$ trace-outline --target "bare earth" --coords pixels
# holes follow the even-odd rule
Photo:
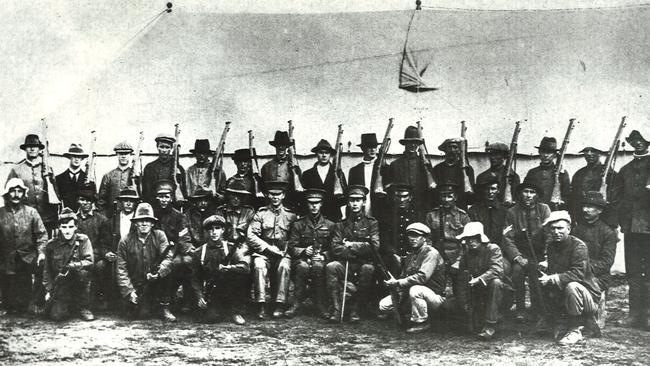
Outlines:
[[[508,316],[500,326],[497,339],[489,344],[465,335],[456,325],[435,321],[436,329],[423,334],[411,335],[396,330],[392,321],[366,320],[357,325],[343,324],[330,324],[310,316],[300,316],[295,319],[259,322],[253,321],[242,327],[227,322],[211,325],[195,323],[190,317],[181,317],[178,323],[170,325],[164,324],[159,320],[139,321],[125,321],[114,315],[100,315],[98,320],[89,323],[75,320],[59,324],[31,318],[0,316],[0,364],[76,365],[117,364],[164,365],[198,364],[215,365],[233,364],[240,365],[365,364],[408,365],[457,364],[543,365],[547,364],[596,365],[617,364],[650,365],[650,332],[617,327],[614,323],[627,314],[626,285],[621,285],[612,289],[612,295],[608,301],[609,321],[601,339],[588,339],[571,349],[557,345],[548,338],[540,337],[532,332],[533,324],[514,324]]]

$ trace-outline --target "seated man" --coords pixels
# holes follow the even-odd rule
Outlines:
[[[499,246],[490,242],[489,238],[483,233],[483,225],[479,222],[471,222],[466,225],[462,234],[457,237],[466,248],[460,261],[457,287],[459,304],[468,312],[469,329],[473,331],[477,329],[482,329],[478,335],[482,339],[489,340],[494,336],[500,308],[505,290],[512,291],[512,287],[505,284],[504,275],[504,261]]]
[[[212,215],[203,221],[204,236],[208,241],[193,252],[193,264],[192,287],[198,308],[206,312],[202,316],[203,321],[208,323],[215,322],[219,317],[217,308],[223,311],[231,311],[232,319],[235,324],[242,325],[246,323],[241,313],[246,303],[250,269],[250,257],[246,243],[235,243],[224,240],[224,233],[226,226],[226,221],[222,216]]]
[[[91,272],[93,265],[93,249],[89,239],[85,234],[77,233],[77,216],[70,208],[64,208],[58,218],[59,235],[48,242],[45,251],[45,261],[43,283],[46,290],[47,315],[56,321],[62,320],[70,315],[70,308],[76,308],[82,320],[89,321],[95,319],[89,309],[91,293]]]
[[[428,309],[434,310],[441,306],[444,301],[443,293],[445,289],[445,268],[444,261],[438,251],[427,243],[427,238],[430,234],[430,229],[422,223],[412,223],[406,229],[406,233],[410,247],[402,268],[402,272],[399,279],[392,278],[385,281],[386,286],[397,288],[400,295],[401,303],[407,300],[410,304],[411,313],[410,317],[411,325],[405,332],[409,333],[421,332],[430,328],[430,322],[428,322]],[[390,312],[395,306],[390,295],[382,299],[379,304],[380,313]]]
[[[291,229],[288,243],[289,247],[288,252],[291,256],[292,262],[292,270],[295,274],[295,302],[287,312],[287,316],[293,316],[301,308],[306,296],[307,281],[311,279],[311,287],[314,291],[314,302],[323,318],[327,319],[329,315],[327,311],[325,291],[325,266],[330,255],[330,244],[334,223],[323,216],[321,209],[325,191],[316,188],[305,189],[305,197],[308,214],[294,222]]]
[[[544,223],[544,227],[548,230],[550,238],[547,250],[548,266],[546,273],[539,277],[539,282],[543,287],[543,293],[547,306],[548,311],[544,315],[545,325],[554,326],[554,335],[561,345],[569,345],[574,344],[582,340],[582,325],[595,332],[596,336],[600,335],[595,317],[601,292],[590,266],[587,246],[583,241],[569,234],[571,229],[571,219],[568,211],[553,211]],[[566,315],[566,326],[569,330],[565,332],[559,319]],[[544,268],[544,263],[540,263],[540,267]]]
[[[360,321],[359,308],[361,304],[372,300],[374,296],[373,291],[375,284],[375,269],[372,251],[368,246],[373,245],[379,250],[380,245],[378,223],[373,217],[366,216],[364,207],[369,190],[365,186],[355,185],[349,185],[346,193],[348,201],[347,205],[348,217],[334,226],[331,245],[333,261],[326,265],[326,277],[327,285],[334,307],[334,311],[330,317],[331,321],[339,322],[346,311],[342,304],[343,285],[345,286],[346,298],[350,296],[349,308],[350,310],[349,319],[352,323]],[[344,283],[347,276],[348,282]]]
[[[132,219],[135,229],[119,241],[117,252],[117,279],[120,292],[126,303],[127,316],[141,318],[148,318],[152,308],[156,302],[160,305],[160,315],[163,320],[173,322],[177,320],[169,309],[170,294],[172,285],[169,276],[172,270],[172,247],[162,230],[152,229],[156,220],[151,205],[147,203],[140,203],[136,209]]]

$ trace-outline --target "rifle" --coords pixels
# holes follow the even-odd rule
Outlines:
[[[96,153],[95,148],[96,140],[95,129],[91,133],[91,139],[89,157],[87,161],[86,168],[86,172],[85,183],[87,184],[91,182],[96,183],[95,163]]]
[[[48,204],[54,205],[61,206],[62,202],[59,197],[58,191],[51,166],[50,165],[49,143],[47,135],[48,127],[44,117],[41,119],[42,125],[42,133],[45,147],[41,153],[42,159],[42,168],[41,172],[44,183],[44,187],[48,197]]]
[[[264,197],[263,180],[261,177],[256,151],[253,145],[253,141],[254,137],[251,129],[248,132],[249,146],[249,150],[252,161],[251,166],[254,188],[256,197],[260,198]]]
[[[506,171],[504,193],[503,199],[503,203],[507,205],[511,205],[514,201],[513,196],[513,181],[512,177],[514,176],[515,172],[513,167],[516,157],[518,141],[518,137],[521,130],[521,121],[515,121],[515,128],[510,146],[510,149],[508,159],[506,163]]]
[[[213,158],[209,167],[207,175],[207,183],[206,185],[216,196],[220,187],[222,174],[223,157],[225,146],[225,141],[228,133],[230,129],[230,123],[232,122],[227,121],[224,128],[218,145]],[[214,179],[214,173],[216,169],[220,170],[217,179]],[[191,195],[194,192],[190,192]]]
[[[382,169],[385,164],[385,160],[390,146],[391,141],[390,137],[390,133],[393,127],[393,118],[389,118],[389,122],[379,151],[378,157],[378,161],[373,167],[373,173],[374,181],[370,183],[373,188],[372,190],[375,194],[382,195],[386,195],[383,182],[382,175]]]
[[[175,185],[174,196],[174,200],[177,202],[184,202],[185,200],[180,183],[178,176],[180,172],[179,166],[180,166],[179,160],[180,148],[179,140],[180,134],[180,130],[178,122],[175,126],[175,137],[174,148],[173,155],[174,153],[173,162],[173,167],[172,178]]]
[[[75,253],[78,249],[80,245],[78,240],[75,240],[75,242],[69,256],[67,258],[63,267],[59,271],[55,277],[53,283],[52,289],[50,292],[50,297],[46,304],[46,308],[49,309],[57,298],[58,288],[66,277],[67,277],[70,271],[69,266],[73,258]]]
[[[295,142],[293,139],[293,132],[294,128],[293,125],[292,120],[288,120],[288,131],[289,139],[291,144],[288,149],[288,161],[293,180],[294,188],[296,192],[303,192],[304,189],[300,180],[299,167],[295,159]]]
[[[131,171],[128,180],[128,185],[134,187],[139,196],[141,194],[141,179],[140,179],[142,171],[141,164],[141,160],[142,146],[144,139],[144,132],[140,130],[138,142],[135,152]]]
[[[603,198],[608,199],[608,187],[607,178],[610,173],[612,169],[613,163],[621,141],[621,136],[624,129],[626,125],[626,116],[623,116],[611,147],[606,158],[603,171],[601,176],[601,180],[600,191],[603,196]],[[647,184],[645,188],[650,188]]]
[[[550,201],[552,210],[557,210],[560,206],[562,202],[560,182],[559,177],[562,171],[563,167],[563,162],[565,155],[570,139],[570,135],[574,127],[575,122],[575,118],[569,119],[569,124],[564,138],[553,174],[554,180],[554,184],[552,192]]]
[[[464,192],[469,193],[473,193],[473,189],[472,184],[468,175],[469,164],[467,156],[468,152],[468,146],[466,136],[467,127],[466,126],[466,121],[461,121],[461,165],[463,172]]]
[[[173,241],[169,241],[167,246],[150,266],[148,273],[153,274],[157,274],[159,269],[162,262],[170,251],[173,249],[174,245]]]
[[[333,194],[336,196],[342,196],[344,193],[344,188],[342,184],[340,176],[342,172],[341,173],[340,165],[342,145],[341,140],[343,132],[342,124],[338,124],[338,130],[337,137],[335,145],[336,152],[335,154],[333,167],[334,175],[334,183]]]
[[[380,254],[373,244],[369,243],[373,256],[375,266],[385,280],[390,279],[394,277],[388,270]],[[402,325],[402,321],[400,311],[400,295],[396,287],[389,288],[390,295],[393,305],[393,312],[395,316],[396,321],[398,325]]]
[[[532,266],[533,267],[529,267],[530,273],[535,275],[532,281],[536,281],[539,277],[539,264],[538,259],[535,252],[530,235],[526,227],[523,230],[525,234],[527,246],[531,254]],[[544,299],[544,295],[540,284],[536,284],[535,286],[530,286],[532,292],[533,288],[537,289],[535,290],[538,300],[542,309],[544,315],[546,311],[546,304]],[[529,220],[527,212],[526,215],[526,223]],[[531,262],[527,265],[531,266]]]
[[[466,243],[461,243],[462,254],[465,264],[465,268],[459,270],[459,274],[458,283],[466,289],[467,294],[467,298],[465,300],[464,309],[468,318],[467,321],[467,329],[469,333],[474,333],[475,329],[474,325],[475,325],[473,289],[469,282],[473,278],[471,274],[467,268],[467,255],[468,249]]]
[[[426,175],[427,185],[429,189],[435,189],[437,185],[435,181],[429,168],[431,164],[427,157],[428,151],[426,147],[425,141],[423,136],[421,122],[417,121],[416,123],[418,131],[419,136],[422,141],[418,148],[419,154],[418,154],[422,162]]]

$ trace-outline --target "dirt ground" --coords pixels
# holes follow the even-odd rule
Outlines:
[[[604,365],[613,364],[650,365],[650,332],[617,327],[614,323],[627,314],[626,286],[621,284],[613,289],[608,306],[608,324],[601,339],[588,339],[571,349],[557,345],[547,338],[533,334],[533,323],[515,324],[508,315],[499,327],[496,339],[492,342],[483,342],[465,334],[452,323],[434,322],[434,330],[423,334],[411,335],[398,331],[392,321],[366,320],[359,324],[333,324],[305,315],[289,320],[257,321],[248,316],[249,322],[243,327],[227,322],[211,325],[197,324],[188,316],[181,316],[178,323],[169,325],[158,320],[138,321],[125,321],[114,315],[100,315],[93,323],[74,320],[58,324],[34,318],[1,316],[0,321],[0,364],[76,365],[117,364],[160,365],[202,364],[211,365],[282,365],[323,364],[422,365],[437,364],[564,365]]]

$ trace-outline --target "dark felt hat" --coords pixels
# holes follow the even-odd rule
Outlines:
[[[399,140],[400,144],[404,145],[408,142],[415,142],[422,143],[423,141],[419,134],[418,128],[414,126],[408,126],[405,130],[404,134],[404,138]]]
[[[494,184],[499,184],[497,176],[491,173],[489,174],[479,175],[476,182],[476,186],[479,187],[483,187]]]
[[[63,154],[64,157],[69,158],[73,157],[86,158],[89,156],[87,153],[85,153],[81,144],[78,144],[72,143],[69,148],[67,152]]]
[[[606,155],[607,153],[607,152],[597,148],[591,146],[587,146],[583,148],[579,153],[584,154],[584,153],[589,151],[593,151],[597,153],[602,155]]]
[[[251,161],[252,157],[250,151],[250,149],[245,148],[243,149],[239,149],[235,150],[233,155],[232,158],[235,162],[250,161]]]
[[[194,149],[188,150],[192,154],[202,153],[209,154],[215,153],[213,152],[215,151],[210,149],[210,143],[208,139],[196,139],[195,142]]]
[[[208,198],[208,199],[213,197],[213,193],[211,190],[207,190],[203,187],[199,187],[197,188],[196,188],[193,194],[188,197],[191,199],[195,199],[193,200],[204,198]]]
[[[127,186],[121,190],[118,197],[117,198],[121,200],[122,199],[128,199],[139,200],[139,196],[136,190],[132,187]]]
[[[517,186],[516,191],[516,196],[520,195],[523,190],[524,189],[528,188],[534,190],[537,194],[539,196],[543,195],[543,190],[536,184],[530,181],[525,179],[524,181]]]
[[[377,140],[377,137],[375,133],[366,133],[361,135],[361,143],[356,146],[362,147],[377,147],[379,144]]]
[[[545,137],[547,136],[543,137],[539,145],[539,146],[534,147],[541,151],[556,152],[558,151],[557,146],[557,142],[555,138],[553,137]]]
[[[81,188],[78,193],[78,197],[80,198],[84,198],[93,202],[97,201],[96,187],[94,183],[93,182],[89,182],[89,183],[84,184]]]
[[[449,138],[445,140],[444,139],[443,143],[438,146],[438,149],[441,151],[446,152],[448,148],[451,144],[456,144],[460,145],[462,143],[462,139],[460,138]]]
[[[25,150],[26,147],[32,147],[36,146],[40,148],[38,149],[42,149],[45,147],[41,141],[40,140],[38,135],[32,134],[28,134],[25,138],[25,139],[24,143],[20,145],[20,149]]]
[[[633,140],[641,140],[645,142],[646,144],[650,144],[650,141],[646,140],[641,134],[638,130],[633,130],[627,138],[626,136],[626,141],[631,144]]]
[[[274,140],[269,142],[270,145],[275,147],[280,146],[291,146],[293,145],[293,141],[289,138],[289,135],[287,131],[276,131],[275,133]]]
[[[607,207],[608,203],[600,192],[596,191],[589,191],[585,192],[581,200],[581,205],[591,205],[603,208],[603,209]]]
[[[131,219],[131,221],[145,220],[154,221],[158,221],[154,214],[154,210],[150,204],[145,202],[142,202],[136,207],[134,215]]]
[[[326,150],[330,152],[333,155],[336,151],[327,140],[323,139],[321,139],[314,148],[311,149],[311,152],[316,153],[319,151]]]

